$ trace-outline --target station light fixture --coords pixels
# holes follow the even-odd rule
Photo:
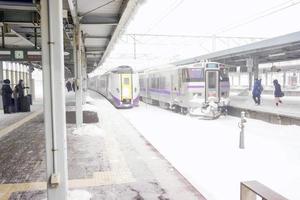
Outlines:
[[[287,54],[283,52],[282,53],[272,54],[271,54],[267,57],[274,57],[283,56]]]

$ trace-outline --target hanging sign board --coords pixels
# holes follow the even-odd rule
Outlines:
[[[31,5],[35,4],[35,0],[0,0],[0,5],[18,5],[16,6],[23,5]]]
[[[16,10],[34,10],[34,9],[36,5],[36,0],[0,0],[0,7],[1,9]]]

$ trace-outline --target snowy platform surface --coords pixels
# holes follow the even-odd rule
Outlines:
[[[160,199],[165,200],[169,199],[180,200],[206,200],[167,160],[165,160],[122,115],[119,111],[111,105],[108,101],[98,94],[91,92],[92,98],[87,99],[88,103],[83,106],[83,110],[90,110],[98,112],[100,123],[90,124],[85,124],[81,128],[77,128],[72,124],[67,124],[68,160],[70,200],[88,200],[86,199],[98,200],[102,199],[109,200],[115,200],[119,199],[126,200],[145,200]],[[29,122],[14,130],[8,134],[0,138],[0,200],[6,200],[10,199],[39,200],[46,199],[46,166],[44,129],[43,120],[43,115],[41,114]],[[74,110],[74,99],[72,95],[67,96],[67,110]]]
[[[19,121],[29,115],[33,113],[34,112],[41,111],[43,109],[43,105],[41,100],[40,100],[33,102],[33,105],[31,107],[31,112],[21,112],[17,113],[5,114],[4,115],[3,110],[0,110],[0,130],[5,128],[6,127]]]
[[[300,97],[292,97],[290,96],[281,98],[283,103],[278,106],[278,108],[275,104],[275,101],[273,95],[262,95],[261,100],[261,105],[255,105],[254,100],[253,102],[252,96],[242,96],[232,95],[230,98],[230,105],[234,107],[248,109],[255,111],[270,113],[275,114],[279,114],[284,116],[298,118],[300,119]]]
[[[228,116],[212,121],[206,121],[181,115],[158,107],[140,103],[140,106],[129,110],[119,110],[156,149],[166,157],[176,169],[180,171],[208,200],[239,200],[240,194],[240,181],[256,180],[264,184],[285,197],[292,200],[300,200],[300,195],[300,126],[291,126],[275,125],[256,120],[248,119],[245,129],[245,150],[239,149],[239,137],[238,118]],[[272,110],[271,105],[265,105],[271,101],[263,97],[263,103],[261,107]],[[283,99],[285,105],[290,102],[285,99]]]

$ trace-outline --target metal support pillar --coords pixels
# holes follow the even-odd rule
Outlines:
[[[83,65],[84,67],[82,69],[82,78],[83,84],[82,83],[83,96],[83,100],[82,98],[83,104],[86,104],[87,86],[87,66],[85,60],[86,59],[82,59],[84,60]]]
[[[29,81],[30,93],[32,97],[32,100],[36,99],[35,98],[35,84],[34,80],[32,76],[32,71],[33,70],[29,69]]]
[[[66,131],[65,99],[64,68],[63,32],[62,2],[61,0],[41,0],[41,20],[42,42],[42,61],[43,71],[44,111],[46,147],[47,169],[47,200],[67,200],[68,182],[67,154]]]
[[[286,71],[284,71],[283,74],[283,82],[282,85],[283,83],[283,88],[287,87],[286,86]]]
[[[0,90],[2,88],[3,76],[3,61],[0,61]],[[3,109],[3,106],[2,97],[0,97],[0,109]]]
[[[83,121],[82,104],[83,103],[82,98],[82,72],[81,63],[82,65],[81,56],[81,33],[80,28],[78,20],[75,24],[74,29],[74,46],[73,44],[74,50],[74,58],[75,78],[75,89],[76,109],[76,124],[77,128],[82,126]]]
[[[9,63],[5,62],[5,66],[6,70],[5,71],[6,75],[6,79],[9,79],[9,71],[8,64]]]
[[[135,61],[136,59],[136,37],[134,34],[132,38],[133,38],[133,52],[134,56],[133,57]]]
[[[18,75],[16,71],[17,71],[17,67],[16,67],[15,63],[11,63],[10,67],[11,65],[11,82],[13,86],[13,88],[16,84],[16,83],[18,76],[16,75]]]
[[[249,58],[246,60],[246,64],[249,74],[249,91],[253,90],[252,89],[253,82],[253,78],[256,79],[258,79],[259,72],[257,59],[255,58]]]
[[[5,46],[5,30],[4,32],[5,26],[4,28],[5,24],[3,24],[1,31],[2,29],[2,47],[4,50]]]

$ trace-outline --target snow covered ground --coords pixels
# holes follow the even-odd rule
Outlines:
[[[296,126],[283,126],[270,124],[256,120],[248,119],[245,130],[245,150],[239,150],[239,137],[238,118],[230,117],[223,117],[217,120],[211,121],[205,121],[178,114],[153,106],[141,103],[139,107],[119,111],[122,115],[130,121],[146,138],[163,155],[209,200],[239,200],[240,184],[241,181],[256,180],[266,185],[289,199],[296,200],[300,200],[300,127]]]

